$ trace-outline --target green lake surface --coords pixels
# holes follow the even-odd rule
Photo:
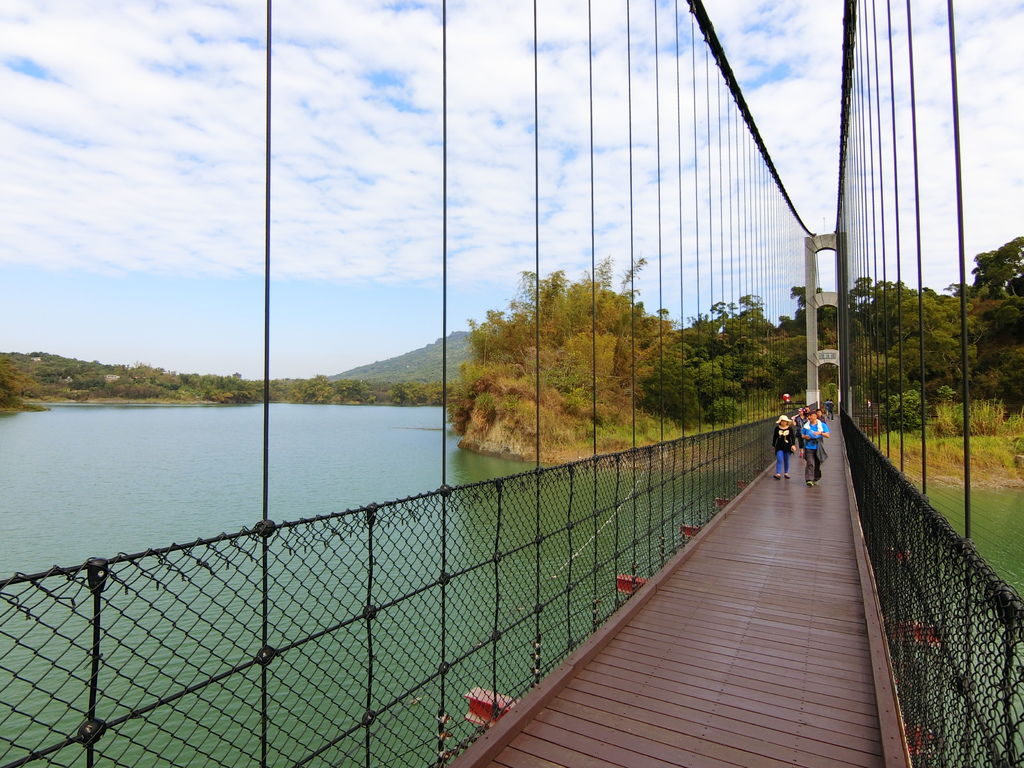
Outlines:
[[[57,565],[75,565],[90,557],[142,551],[252,526],[262,518],[262,406],[143,406],[52,404],[47,412],[0,414],[0,579],[17,571],[32,574]],[[446,431],[442,444],[442,410],[436,407],[338,406],[274,404],[270,407],[269,517],[277,522],[320,515],[434,490],[441,484],[442,450],[450,486],[527,470],[533,465],[482,456],[457,449],[458,436]]]
[[[999,576],[1013,586],[1020,594],[1024,594],[1024,492],[1018,489],[996,490],[974,488],[971,494],[971,537],[978,551],[988,562]],[[962,488],[931,486],[927,497],[935,509],[944,514],[959,534],[965,535],[964,493]]]

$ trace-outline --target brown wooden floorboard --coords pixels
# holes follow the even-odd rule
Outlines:
[[[530,720],[517,724],[506,746],[482,763],[472,763],[472,748],[456,765],[487,765],[496,768],[649,768],[663,766],[694,768],[830,768],[857,768],[885,766],[862,586],[854,544],[841,440],[836,423],[821,486],[805,487],[800,463],[790,481],[775,481],[767,474],[754,483],[675,570],[663,577],[653,595],[592,658],[585,661]]]

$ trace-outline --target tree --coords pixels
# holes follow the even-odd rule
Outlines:
[[[1008,293],[1014,296],[1024,296],[1024,236],[1014,239],[995,250],[978,254],[975,258],[976,265],[972,272],[975,277],[974,286],[979,289],[984,288],[990,298],[997,298]]]
[[[17,369],[7,357],[0,357],[0,410],[18,410],[23,407],[22,396],[25,390],[32,385],[32,380]]]

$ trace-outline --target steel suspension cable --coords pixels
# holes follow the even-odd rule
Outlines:
[[[269,437],[270,375],[270,320],[271,216],[272,108],[272,0],[267,0],[266,8],[265,101],[265,121],[264,246],[264,307],[262,435],[262,521],[265,526],[269,520]],[[266,650],[269,646],[269,585],[268,574],[269,542],[267,536],[261,536],[261,647]],[[260,668],[261,688],[261,728],[260,751],[261,768],[267,768],[267,743],[269,720],[268,701],[267,669],[265,664]]]
[[[700,331],[701,297],[701,272],[700,268],[701,248],[700,204],[699,183],[699,149],[697,113],[696,52],[695,22],[691,15],[690,30],[691,72],[693,128],[693,169],[694,191],[695,241],[695,299],[696,305],[694,330],[698,335]],[[703,412],[702,401],[698,390],[696,407],[698,433],[703,432]]]
[[[921,493],[927,495],[927,406],[924,346],[923,293],[923,281],[919,161],[918,132],[916,102],[916,76],[913,49],[913,29],[911,0],[906,0],[908,63],[910,97],[914,190],[916,263],[917,275],[918,352],[919,358],[921,435]]]
[[[706,45],[704,51],[705,77],[705,99],[707,150],[709,156],[707,164],[708,242],[709,306],[714,306],[714,250],[713,207],[711,150],[711,120],[710,77],[709,53]],[[709,415],[712,429],[717,427],[716,411],[712,409]],[[712,327],[713,318],[709,309],[708,318],[709,329]],[[698,313],[703,309],[698,305]]]
[[[540,351],[541,336],[540,277],[539,212],[539,98],[537,0],[533,1],[533,85],[534,191],[534,229],[535,251],[534,279],[535,345],[535,394],[536,398],[535,421],[535,465],[538,470],[541,463],[541,396]]]
[[[723,152],[722,145],[722,114],[721,79],[716,77],[716,103],[717,113],[716,134],[718,165],[718,186],[719,204],[718,208],[719,260],[720,269],[719,280],[720,285],[719,300],[725,303],[725,255],[724,202]]]
[[[872,82],[869,51],[870,47],[868,35],[866,14],[864,18],[864,34],[865,44],[864,59],[866,87],[867,129],[870,212],[871,266],[872,294],[872,303],[870,315],[872,324],[871,338],[872,342],[872,372],[873,400],[877,408],[880,391],[878,384],[879,371],[881,367],[879,360],[879,342],[877,312],[878,300],[878,263],[877,220],[875,171],[874,114],[873,104],[871,97]],[[877,441],[881,444],[880,428],[876,424],[875,433]]]
[[[733,172],[733,123],[731,117],[731,107],[728,102],[726,106],[727,128],[727,144],[729,195],[729,247],[730,267],[729,271],[730,281],[730,304],[735,304],[735,283],[734,240],[735,234],[733,214],[734,181]]]
[[[542,538],[540,517],[541,413],[541,362],[540,349],[541,337],[539,207],[539,77],[537,0],[533,0],[533,76],[534,118],[534,225],[535,251],[535,369],[536,425],[535,510],[534,514],[535,524],[535,607],[541,605],[540,568]],[[540,611],[534,610],[535,637],[532,657],[534,684],[540,683],[541,675],[540,651],[541,645]]]
[[[664,479],[664,446],[665,438],[664,421],[665,417],[664,396],[664,347],[663,334],[665,317],[663,295],[662,213],[660,101],[658,5],[658,0],[653,0],[654,34],[656,155],[657,214],[658,236],[658,336],[659,374],[659,461],[660,477]],[[664,507],[664,483],[659,478],[660,494],[659,540],[659,557],[663,558],[664,550],[663,529]],[[652,563],[652,536],[650,536],[650,508],[648,504],[648,564]]]
[[[883,376],[885,412],[888,422],[890,398],[889,355],[889,323],[888,300],[887,259],[887,239],[885,193],[885,175],[883,157],[881,108],[878,42],[876,0],[871,0],[875,101],[879,102],[875,112],[878,144],[879,182],[879,206],[881,229],[882,281],[882,330]],[[885,433],[887,459],[891,457],[890,434],[889,424],[887,422]]]
[[[658,233],[657,240],[658,250],[658,331],[659,369],[659,431],[660,443],[665,441],[664,422],[665,413],[664,392],[664,346],[663,333],[664,321],[663,278],[662,204],[661,141],[660,118],[660,79],[659,56],[658,0],[653,0],[654,34],[654,47],[656,154],[657,219]]]
[[[947,23],[948,27],[951,93],[953,120],[953,140],[956,193],[959,270],[960,352],[963,433],[965,538],[971,539],[971,486],[970,395],[968,357],[967,297],[964,231],[961,147],[956,52],[956,44],[953,0],[947,0]]]
[[[634,209],[633,143],[632,94],[632,61],[630,0],[625,0],[626,8],[627,81],[629,160],[630,237],[630,364],[631,431],[632,439],[631,447],[635,450],[637,446],[636,431],[636,359],[635,308],[636,298],[635,285],[636,267],[635,262]],[[634,578],[637,571],[637,498],[633,493],[631,518],[632,528],[632,555],[630,573]],[[636,489],[636,461],[630,461],[632,487]]]
[[[589,138],[590,205],[591,284],[591,383],[592,454],[596,455],[598,451],[597,432],[597,377],[596,370],[597,352],[596,343],[597,303],[596,248],[595,179],[594,152],[594,111],[593,88],[593,41],[592,18],[592,0],[588,0],[587,7],[588,35],[588,92]],[[596,510],[596,496],[597,488],[595,475],[594,488]]]
[[[634,224],[633,133],[632,104],[631,28],[630,19],[630,0],[625,0],[626,8],[627,83],[627,97],[629,188],[630,277],[630,370],[631,382],[630,387],[631,409],[631,446],[636,449],[636,388],[635,371],[636,367],[635,332],[635,247]]]
[[[905,471],[905,429],[906,419],[904,395],[904,372],[903,301],[901,226],[898,151],[896,125],[895,96],[891,0],[886,0],[887,31],[890,97],[890,109],[893,173],[896,258],[897,310],[898,376],[899,388],[898,397],[900,418],[899,423],[899,439],[900,469],[901,473]]]
[[[680,65],[679,22],[678,0],[674,0],[674,25],[676,89],[677,145],[678,216],[679,264],[679,290],[680,312],[679,338],[680,356],[680,384],[679,388],[680,404],[680,437],[685,437],[686,433],[685,347],[683,334],[685,326],[684,276],[683,247],[683,181],[682,158],[681,78]]]
[[[441,2],[442,65],[442,298],[442,398],[441,429],[441,487],[447,488],[446,434],[448,406],[447,301],[448,295],[448,51],[447,0]],[[448,535],[447,496],[441,495],[441,528],[440,557],[441,585],[439,599],[440,622],[439,631],[439,699],[435,717],[437,737],[436,750],[440,758],[446,751],[445,744],[446,725],[448,716],[446,712],[448,639],[447,626],[447,543]]]

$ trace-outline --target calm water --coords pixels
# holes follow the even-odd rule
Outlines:
[[[14,571],[34,573],[55,564],[71,565],[90,557],[140,551],[250,526],[261,518],[262,406],[145,406],[55,405],[47,412],[0,415],[0,579]],[[274,404],[270,415],[269,517],[279,521],[319,515],[435,489],[441,482],[441,409]],[[444,445],[450,485],[522,471],[532,466],[458,451],[457,437],[448,433]]]
[[[999,576],[1015,587],[1020,594],[1024,595],[1024,490],[1001,490],[973,489],[971,496],[972,516],[971,529],[972,538],[978,551],[989,563]],[[964,535],[963,490],[954,488],[932,487],[929,491],[929,500],[936,509],[944,514],[959,534]]]

